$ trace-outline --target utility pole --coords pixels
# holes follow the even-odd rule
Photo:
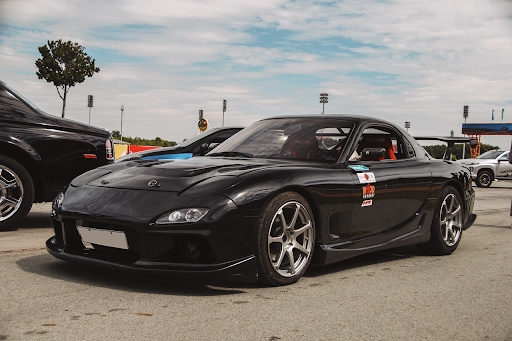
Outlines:
[[[468,118],[468,114],[469,108],[466,104],[463,108],[463,117],[465,121],[466,124],[466,119]],[[463,146],[463,153],[462,157],[464,160],[465,156],[465,149],[466,143],[464,143]]]
[[[120,138],[122,142],[123,128],[123,119],[124,109],[124,105],[121,105],[121,128],[120,133],[121,137]]]

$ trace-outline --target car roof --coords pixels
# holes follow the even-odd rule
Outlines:
[[[314,119],[330,119],[350,121],[358,124],[369,121],[374,122],[389,124],[396,126],[396,125],[388,121],[373,117],[361,115],[356,115],[334,114],[315,114],[313,115],[285,115],[267,118],[262,120],[283,119],[287,119],[294,118],[301,119],[299,118]]]

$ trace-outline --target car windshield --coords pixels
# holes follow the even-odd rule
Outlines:
[[[18,92],[16,90],[4,83],[2,85],[3,88],[9,96],[15,98],[19,101],[23,102],[34,110],[37,111],[42,111],[38,107]]]
[[[477,157],[479,159],[494,159],[501,155],[504,151],[495,150],[491,150],[484,153]]]
[[[199,133],[192,137],[178,144],[177,146],[181,147],[185,147],[188,146],[201,139],[203,139],[207,136],[212,134],[218,131],[218,129],[213,129],[203,133]]]
[[[259,121],[246,128],[207,155],[212,156],[274,158],[288,159],[315,160],[326,162],[336,162],[343,149],[353,127],[353,123],[334,119],[300,118],[278,118]]]

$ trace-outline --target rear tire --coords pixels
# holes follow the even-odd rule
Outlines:
[[[431,227],[431,236],[428,242],[418,245],[419,249],[431,255],[449,255],[455,250],[460,242],[463,229],[463,215],[464,217],[462,202],[461,198],[457,190],[451,186],[447,186],[440,191],[436,205],[434,216]]]
[[[311,261],[314,247],[315,235],[315,225],[311,209],[306,200],[296,192],[284,192],[274,197],[261,211],[256,232],[256,257],[258,268],[259,281],[268,285],[276,286],[292,284],[298,280],[306,271]]]
[[[29,212],[32,206],[34,199],[34,184],[27,170],[18,162],[8,157],[0,155],[0,231],[5,230],[17,230],[15,224],[19,223]]]
[[[475,180],[477,186],[480,187],[490,187],[493,181],[493,175],[491,171],[487,170],[483,170],[479,171]]]

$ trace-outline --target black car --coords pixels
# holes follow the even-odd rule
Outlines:
[[[462,231],[472,225],[476,216],[472,212],[475,198],[468,169],[450,161],[432,159],[407,132],[388,122],[368,117],[337,115],[279,117],[258,121],[227,140],[205,156],[182,160],[142,160],[118,163],[96,169],[74,179],[68,188],[58,196],[53,205],[54,236],[46,242],[47,250],[57,258],[121,270],[227,281],[259,281],[271,285],[283,285],[295,282],[302,276],[310,264],[325,265],[376,250],[415,244],[428,253],[439,255],[451,254],[460,243]]]
[[[141,151],[134,153],[128,154],[117,159],[115,162],[123,162],[131,160],[131,161],[139,159],[144,160],[169,159],[187,159],[196,156],[203,156],[209,151],[213,150],[216,146],[244,128],[241,127],[220,127],[210,129],[187,140],[175,146]]]
[[[31,208],[33,202],[53,201],[56,195],[75,177],[91,169],[113,162],[114,157],[112,139],[109,131],[84,124],[46,114],[6,84],[0,81],[0,230],[15,229],[15,224],[27,215]]]

